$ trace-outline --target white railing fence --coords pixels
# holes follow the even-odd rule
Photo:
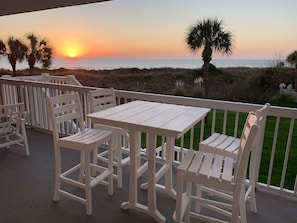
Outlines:
[[[297,109],[291,108],[272,106],[268,115],[265,133],[260,171],[260,182],[258,182],[258,187],[295,196],[297,197],[297,181],[296,177],[297,169],[297,126],[296,122],[297,116]],[[238,137],[243,126],[245,118],[248,112],[259,108],[263,105],[244,103],[185,97],[181,97],[165,95],[115,90],[118,104],[124,103],[135,100],[143,100],[186,105],[211,108],[211,112],[207,118],[204,125],[199,123],[182,138],[176,141],[175,159],[177,164],[187,149],[191,148],[198,149],[199,141],[203,138],[205,138],[215,131],[224,133]],[[51,131],[50,124],[47,115],[47,111],[45,102],[47,97],[69,92],[77,92],[80,94],[85,113],[90,113],[90,105],[87,93],[95,88],[90,87],[70,85],[63,82],[54,83],[43,82],[39,80],[26,80],[7,78],[0,78],[1,93],[0,104],[8,104],[18,102],[24,102],[25,105],[27,125],[39,129]],[[162,159],[162,147],[160,147],[160,159]],[[162,138],[160,137],[159,145],[162,145]]]
[[[77,92],[80,94],[84,107],[85,105],[84,111],[89,112],[90,110],[88,101],[87,97],[87,93],[94,88],[81,86],[70,85],[63,81],[58,78],[59,82],[51,80],[50,82],[45,82],[37,78],[24,80],[17,78],[4,78],[0,80],[1,86],[1,96],[0,100],[1,104],[10,104],[18,102],[24,102],[25,106],[26,121],[29,126],[46,130],[51,130],[47,112],[46,103],[46,98],[65,93]]]

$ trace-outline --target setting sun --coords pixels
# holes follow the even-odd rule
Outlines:
[[[76,55],[74,52],[70,52],[69,55],[69,57],[73,58],[77,56]]]
[[[85,42],[77,40],[75,40],[63,39],[59,41],[56,48],[56,55],[66,57],[73,58],[85,56],[87,54],[86,50],[87,48]]]
[[[63,56],[67,56],[73,58],[78,56],[81,55],[81,49],[79,48],[81,48],[78,44],[74,45],[74,44],[70,46],[69,44],[68,46],[66,45],[62,53],[65,55]]]

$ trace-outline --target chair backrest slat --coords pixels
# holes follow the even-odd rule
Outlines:
[[[79,96],[76,92],[76,94],[66,94],[60,95],[47,99],[47,103],[51,122],[54,138],[57,140],[60,134],[66,135],[73,134],[84,129],[85,127],[83,118],[83,114],[80,100]]]
[[[264,135],[266,124],[267,115],[270,109],[270,104],[266,103],[262,108],[255,111],[256,117],[257,115],[258,120],[257,125],[258,123],[259,128],[254,144],[252,150],[250,165],[250,175],[254,175],[252,183],[256,184],[258,182],[258,178],[260,165],[262,150],[264,138]]]
[[[254,112],[250,112],[246,120],[242,133],[240,140],[239,150],[238,151],[237,164],[235,168],[234,177],[234,181],[237,182],[243,182],[246,176],[247,162],[248,164],[249,156],[251,151],[257,135],[258,131],[258,119]]]
[[[114,90],[113,88],[105,88],[107,89],[100,88],[89,92],[91,107],[91,111],[94,112],[99,111],[112,107],[116,106],[116,102]]]

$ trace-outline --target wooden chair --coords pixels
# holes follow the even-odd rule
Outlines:
[[[258,179],[259,166],[260,164],[262,147],[264,135],[265,126],[266,122],[266,117],[270,109],[270,104],[266,103],[261,109],[254,111],[258,119],[259,131],[257,137],[253,146],[251,156],[249,168],[249,179],[247,182],[247,186],[245,198],[250,201],[251,207],[251,211],[255,213],[257,212],[256,204],[255,191],[256,186]],[[199,146],[199,150],[201,151],[218,154],[223,156],[227,156],[232,157],[236,162],[238,155],[238,151],[240,142],[240,138],[214,132],[211,136],[204,140],[200,142]]]
[[[104,125],[100,125],[96,124],[94,127],[98,129],[106,130],[114,132],[112,136],[114,148],[114,156],[113,164],[116,169],[116,173],[114,173],[114,177],[117,181],[117,187],[122,189],[122,170],[123,166],[128,165],[130,161],[129,152],[129,135],[127,130],[119,128]],[[110,88],[98,89],[89,92],[91,108],[91,111],[94,112],[100,111],[108,108],[116,106],[116,101],[114,91],[114,89]],[[102,162],[107,162],[107,151],[103,151],[101,152],[97,152],[97,156],[93,156]]]
[[[1,105],[0,108],[0,148],[4,148],[4,147],[8,148],[12,145],[16,145],[15,144],[23,146],[25,150],[25,153],[28,157],[29,153],[29,149],[27,137],[26,132],[24,116],[24,104],[22,103],[17,103],[15,104]]]
[[[64,94],[50,98],[47,98],[47,102],[49,113],[49,117],[51,121],[53,133],[53,137],[55,157],[55,178],[54,201],[58,201],[61,194],[62,195],[86,205],[86,215],[92,215],[92,199],[91,192],[92,188],[101,183],[108,179],[108,194],[113,195],[113,178],[112,180],[113,168],[112,163],[113,155],[111,145],[111,132],[101,130],[85,128],[84,124],[82,107],[79,96],[78,94]],[[81,155],[81,162],[67,170],[62,172],[61,167],[61,147],[68,149],[79,151]],[[108,156],[108,167],[100,166],[91,162],[91,158],[92,152],[102,145],[108,142]],[[82,188],[85,192],[85,197],[79,196],[61,187],[61,183],[69,184],[75,187]],[[78,177],[73,177],[73,173],[78,173]],[[91,175],[91,172],[97,175]]]
[[[258,132],[257,117],[254,113],[250,112],[245,123],[240,140],[236,163],[234,158],[217,154],[200,151],[189,150],[181,163],[177,169],[177,193],[176,210],[173,216],[175,222],[180,223],[184,218],[186,222],[190,222],[191,217],[201,219],[205,221],[216,222],[228,222],[223,218],[220,219],[221,216],[213,215],[208,215],[210,214],[200,207],[204,207],[216,212],[220,215],[230,218],[232,223],[239,222],[246,223],[245,192],[245,180],[249,157],[254,142]],[[192,192],[192,184],[199,185],[232,194],[231,201],[222,199],[220,200],[215,200],[211,197],[203,196],[203,192],[199,191],[194,195]],[[186,193],[183,192],[184,181],[186,184]],[[191,207],[196,204],[196,207]]]

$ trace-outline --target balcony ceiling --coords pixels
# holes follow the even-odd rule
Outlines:
[[[0,16],[16,14],[30,12],[57,8],[62,7],[79,5],[93,3],[107,1],[111,1],[109,0],[25,0],[27,1],[21,0],[8,0],[4,1],[1,1],[0,8]]]

